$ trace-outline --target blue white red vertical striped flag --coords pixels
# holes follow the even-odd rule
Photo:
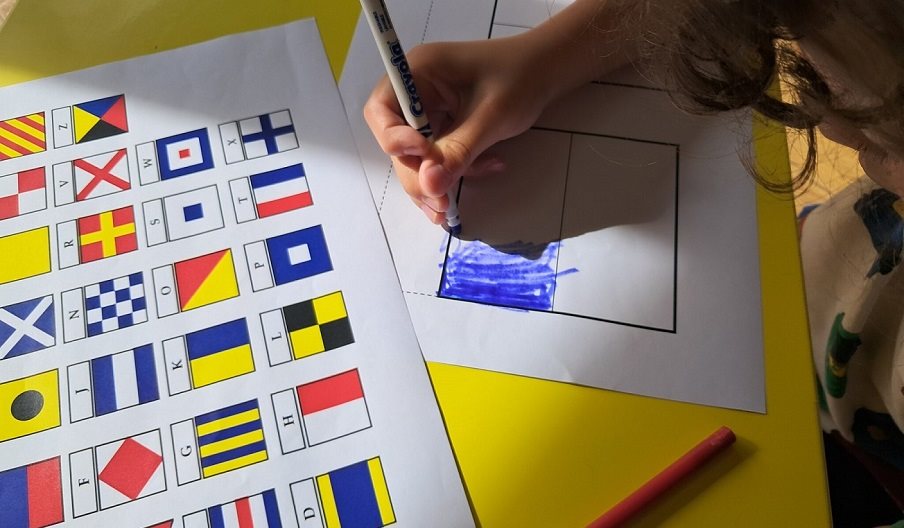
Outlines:
[[[274,490],[270,489],[259,494],[238,499],[229,503],[215,506],[208,509],[211,528],[282,528],[276,495]]]

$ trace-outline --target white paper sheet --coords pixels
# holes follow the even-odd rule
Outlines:
[[[43,526],[64,520],[73,526],[182,526],[310,526],[333,526],[331,515],[355,526],[349,515],[367,515],[372,525],[471,527],[473,521],[433,393],[314,22],[305,21],[6,88],[0,91],[0,142],[45,118],[47,150],[0,160],[0,212],[22,206],[0,222],[0,399],[0,526]],[[40,150],[34,130],[15,147]]]
[[[459,203],[464,231],[460,240],[450,240],[442,230],[427,223],[406,197],[361,117],[361,108],[382,70],[365,24],[360,21],[339,85],[424,354],[431,360],[710,405],[765,412],[758,254],[754,185],[736,152],[750,137],[749,117],[692,118],[674,109],[666,95],[629,71],[615,73],[607,83],[594,83],[551,107],[528,133],[500,145],[498,154],[509,164],[505,175],[463,183]],[[524,0],[415,1],[387,1],[404,46],[435,40],[476,39],[513,34],[537,24],[568,3]]]

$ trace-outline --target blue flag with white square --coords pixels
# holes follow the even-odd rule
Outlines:
[[[333,269],[322,226],[318,225],[312,227],[273,237],[266,240],[266,245],[271,264],[273,276],[276,286],[310,277]]]
[[[200,129],[156,140],[157,159],[159,164],[160,179],[165,180],[183,176],[212,168],[213,164],[209,137],[206,128]]]
[[[44,349],[55,345],[56,334],[53,295],[49,295],[5,306],[0,309],[0,359],[8,359]]]

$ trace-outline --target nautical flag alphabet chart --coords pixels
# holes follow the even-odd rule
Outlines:
[[[0,527],[9,528],[124,526],[181,528],[252,527],[463,527],[474,523],[343,109],[313,21],[301,22],[0,89],[0,408]]]

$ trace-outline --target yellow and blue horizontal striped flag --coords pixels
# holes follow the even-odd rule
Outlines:
[[[268,456],[257,399],[244,402],[195,417],[194,421],[197,435],[202,474],[205,478],[267,460]]]

